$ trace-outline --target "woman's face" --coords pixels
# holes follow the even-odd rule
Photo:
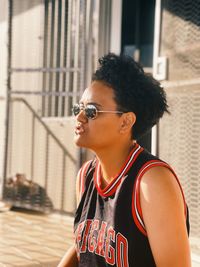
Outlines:
[[[110,147],[117,144],[120,140],[121,136],[120,132],[121,118],[121,114],[107,113],[98,113],[96,119],[87,119],[83,110],[76,116],[75,138],[74,139],[77,146],[88,148],[96,152],[96,151],[109,148]],[[113,89],[107,86],[103,83],[98,81],[94,81],[84,92],[79,103],[84,107],[89,104],[92,104],[96,106],[98,110],[107,111],[117,111],[117,105],[114,99],[114,93]]]

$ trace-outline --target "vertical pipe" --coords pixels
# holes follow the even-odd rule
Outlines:
[[[44,38],[43,55],[43,67],[45,68],[47,67],[47,63],[48,39],[48,23],[49,11],[48,13],[49,5],[49,0],[45,0],[45,4],[44,9],[45,9],[44,16]],[[46,116],[47,115],[45,111],[46,111],[46,106],[45,108],[46,102],[46,96],[43,95],[42,98],[42,116]],[[41,75],[43,76],[42,87],[42,92],[45,92],[47,90],[46,86],[47,86],[46,82],[47,76],[45,72]]]
[[[87,85],[91,80],[91,76],[93,71],[93,66],[92,62],[94,49],[93,51],[93,41],[94,43],[93,36],[93,15],[94,5],[93,1],[89,0],[87,2],[87,6],[86,23],[86,42],[87,48],[86,53],[87,63],[85,67],[85,71],[86,75],[85,76],[85,81]]]
[[[99,28],[98,31],[98,58],[104,55],[104,46],[105,40],[104,42],[105,26],[105,18],[106,14],[105,7],[105,2],[104,0],[100,0],[99,3],[99,8],[98,25],[99,25],[98,28]]]
[[[8,150],[9,144],[8,146],[9,138],[9,120],[10,112],[11,94],[11,73],[10,71],[12,63],[12,25],[13,7],[13,0],[9,0],[9,6],[8,11],[9,15],[8,24],[8,54],[7,73],[7,90],[6,109],[6,125],[5,142],[5,146],[4,165],[4,171],[3,184],[3,188],[4,188],[6,180],[7,172],[7,166],[8,154]]]
[[[116,20],[112,20],[112,15],[113,8],[111,5],[111,1],[105,0],[99,2],[99,27],[98,38],[99,42],[98,57],[103,56],[104,54],[109,52],[111,45],[111,36],[113,28],[113,22],[116,22]],[[116,41],[116,37],[114,36],[113,36],[115,41]],[[117,3],[112,3],[114,7],[114,5]],[[114,16],[115,16],[116,19],[116,13]]]
[[[68,0],[68,8],[67,29],[67,43],[66,60],[66,67],[69,68],[71,67],[71,62],[72,38],[72,12],[73,4],[72,0]],[[73,90],[72,86],[70,86],[71,84],[71,78],[72,74],[71,72],[67,72],[66,75],[66,91],[69,92]],[[72,98],[68,97],[67,105],[65,101],[65,115],[67,115],[70,113],[71,109],[71,99]]]
[[[32,118],[32,131],[31,146],[31,173],[30,171],[31,175],[31,180],[34,180],[34,157],[35,141],[35,117],[33,113]]]
[[[57,44],[56,51],[57,49],[56,58],[56,67],[58,68],[60,67],[61,45],[61,36],[62,18],[62,0],[59,0],[58,3],[58,14],[57,31]],[[59,116],[59,96],[55,96],[55,114],[54,114],[56,117]],[[61,73],[57,72],[56,74],[55,87],[56,92],[59,92],[59,87],[60,83],[59,82]]]
[[[85,84],[86,70],[85,72],[86,60],[86,7],[87,1],[85,0],[80,0],[80,9],[82,13],[80,24],[82,27],[80,33],[80,46],[81,44],[80,51],[80,73],[80,93],[82,93],[85,88]],[[81,166],[83,162],[83,160],[85,156],[85,150],[82,148],[81,147],[78,151],[78,163],[77,168],[78,170]]]
[[[49,161],[48,163],[49,159],[49,134],[47,131],[46,138],[46,156],[45,171],[45,182],[44,186],[47,193],[48,179],[48,173]]]
[[[63,42],[64,40],[64,45],[63,62],[63,67],[67,67],[67,41],[68,25],[68,15],[69,17],[68,10],[68,0],[65,0],[65,6],[64,27],[64,37]],[[65,102],[65,97],[62,97],[61,108],[61,116],[65,116],[65,106],[66,100]],[[62,92],[65,92],[66,90],[66,80],[67,72],[63,73],[63,79],[62,88]]]
[[[85,29],[85,23],[81,23],[80,20],[80,4],[81,0],[78,0],[77,2],[76,9],[76,13],[75,11],[76,16],[76,20],[75,31],[74,48],[74,67],[76,70],[79,66],[79,49],[81,41],[85,42],[82,40],[80,40],[80,27],[83,32]],[[77,102],[78,81],[78,77],[79,73],[76,71],[75,70],[73,77],[73,94],[74,92],[73,104]],[[84,13],[84,10],[81,11]],[[82,15],[84,15],[83,13]]]
[[[112,7],[112,3],[111,1],[107,1],[107,6],[106,6],[108,15],[106,16],[106,20],[107,22],[105,26],[106,26],[106,38],[105,53],[108,53],[109,52],[110,44],[111,28],[111,17]]]
[[[12,173],[12,171],[13,159],[12,161],[13,150],[9,148],[12,148],[13,142],[13,132],[11,130],[12,128],[11,127],[13,123],[13,102],[15,102],[11,99],[10,98],[9,107],[9,113],[8,130],[8,142],[7,140],[8,146],[7,163],[6,169],[7,171],[7,175],[8,175]]]
[[[157,60],[159,56],[160,42],[160,34],[161,16],[161,0],[156,0],[155,11],[155,17],[154,36],[154,41],[153,60],[153,75],[156,79],[157,69]],[[156,125],[152,128],[151,141],[151,153],[155,155],[158,155],[159,151],[158,144],[158,126]]]
[[[52,0],[51,3],[52,3],[51,8],[51,30],[50,47],[50,68],[53,68],[54,66],[54,51],[55,45],[54,47],[54,42],[55,28],[54,30],[55,22],[55,0]],[[52,116],[53,115],[52,110],[52,104],[53,98],[50,94],[49,96],[48,107],[48,116]],[[51,72],[49,75],[49,92],[52,92],[53,79],[54,73]]]
[[[63,162],[62,167],[63,165],[62,172],[62,181],[61,196],[61,210],[64,211],[64,202],[65,198],[64,200],[65,192],[65,179],[66,163],[66,156],[64,151],[63,154]]]
[[[86,61],[85,63],[86,57],[86,26],[85,28],[86,22],[86,1],[84,0],[80,0],[80,9],[82,13],[80,24],[81,26],[82,24],[80,35],[80,70],[80,93],[84,93],[83,92],[85,88],[85,69]]]

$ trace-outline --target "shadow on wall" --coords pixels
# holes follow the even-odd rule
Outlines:
[[[15,16],[19,15],[24,12],[25,12],[30,9],[34,8],[35,6],[43,4],[41,0],[33,0],[29,1],[25,0],[13,0],[13,1],[7,0],[1,0],[0,17],[0,23],[6,20],[9,12],[9,3],[13,2],[14,1],[16,7],[13,11],[13,15]],[[4,6],[8,6],[8,12],[7,15],[4,11],[6,7]],[[17,4],[17,2],[20,2],[20,5]],[[18,10],[17,6],[21,7]]]

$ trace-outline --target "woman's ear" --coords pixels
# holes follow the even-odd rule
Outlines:
[[[124,134],[122,133],[130,132],[130,131],[132,127],[135,123],[136,121],[136,117],[135,113],[131,112],[126,112],[128,113],[124,113],[121,118],[122,120],[121,122],[120,133]]]

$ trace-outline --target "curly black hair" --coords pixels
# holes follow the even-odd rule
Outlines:
[[[95,72],[92,77],[92,81],[101,81],[114,90],[115,98],[118,108],[118,110],[126,112],[134,112],[136,116],[136,122],[132,129],[132,139],[138,139],[154,126],[159,120],[163,116],[164,112],[169,112],[165,92],[158,81],[154,79],[151,75],[145,73],[142,67],[129,56],[125,55],[120,55],[120,56],[110,53],[99,59],[99,67]]]

